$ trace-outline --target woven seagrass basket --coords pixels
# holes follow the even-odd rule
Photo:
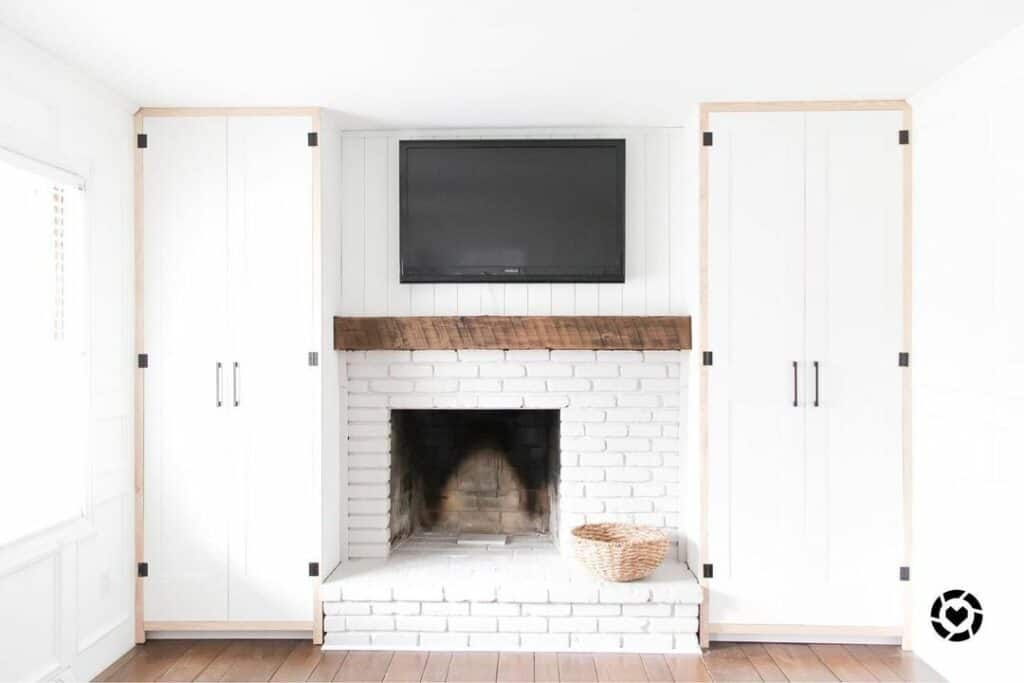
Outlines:
[[[665,533],[650,527],[616,523],[584,524],[573,529],[575,556],[588,568],[605,579],[618,582],[634,581],[648,576],[664,561],[669,544],[669,538]]]

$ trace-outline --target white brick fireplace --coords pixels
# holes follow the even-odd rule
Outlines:
[[[631,651],[694,651],[700,588],[679,556],[681,479],[687,351],[650,351],[444,350],[344,352],[348,445],[346,490],[348,558],[323,584],[326,648],[351,648]],[[394,543],[391,525],[392,410],[438,410],[558,410],[558,474],[549,535],[515,535],[503,549],[456,546],[452,536],[427,532]],[[571,558],[571,527],[600,520],[636,523],[664,529],[673,540],[666,563],[648,580],[618,585],[593,578]]]

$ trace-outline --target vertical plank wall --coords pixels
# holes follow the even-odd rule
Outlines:
[[[396,315],[457,315],[518,314],[543,315],[688,314],[691,308],[683,278],[684,189],[683,184],[683,128],[560,129],[397,131],[345,132],[342,137],[342,283],[341,314],[355,316]],[[451,139],[455,138],[625,138],[626,142],[626,282],[622,284],[399,284],[398,148],[400,139]]]

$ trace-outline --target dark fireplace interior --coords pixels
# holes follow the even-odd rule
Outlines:
[[[548,534],[558,527],[555,522],[559,458],[559,410],[393,410],[391,445],[391,540],[393,544],[416,532],[429,531],[452,533],[521,534],[527,533]]]

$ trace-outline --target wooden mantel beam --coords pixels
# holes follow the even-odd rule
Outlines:
[[[691,321],[689,316],[417,316],[413,317],[334,317],[334,346],[336,350],[430,350],[455,349],[650,350],[687,350],[691,348]]]

